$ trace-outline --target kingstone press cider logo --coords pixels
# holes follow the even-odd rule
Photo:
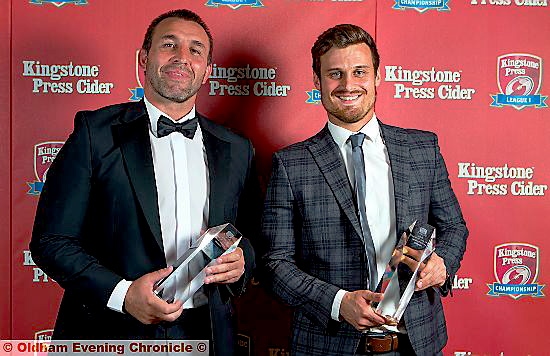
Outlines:
[[[34,336],[34,340],[39,341],[49,341],[52,339],[53,333],[53,329],[44,329],[46,330],[42,330],[35,332]]]
[[[235,10],[241,8],[239,7],[247,6],[255,8],[262,7],[264,6],[260,0],[210,0],[205,3],[206,6],[212,7],[227,6]]]
[[[525,296],[539,297],[543,297],[542,289],[546,285],[541,285],[536,283],[538,275],[539,261],[539,247],[525,243],[508,243],[495,246],[494,261],[494,274],[497,281],[488,285],[489,289],[488,295],[498,297],[498,296],[507,295],[515,299]]]
[[[548,189],[548,184],[545,184],[535,177],[536,170],[536,166],[520,166],[508,165],[508,163],[495,165],[493,164],[481,164],[474,162],[458,162],[458,178],[467,179],[467,195],[481,196],[485,195],[494,196],[504,196],[509,195],[521,197],[531,197],[535,198],[545,196]]]
[[[30,189],[26,194],[33,195],[39,195],[41,192],[46,179],[47,173],[51,164],[57,155],[64,143],[59,141],[49,141],[36,144],[34,147],[34,172],[37,180],[33,182],[26,182]]]
[[[32,268],[32,283],[43,283],[56,282],[51,278],[45,274],[43,270],[39,268],[33,260],[30,250],[23,250],[23,266]]]
[[[53,335],[53,329],[46,329],[44,330],[36,331],[34,335],[34,345],[33,350],[38,350],[34,352],[34,356],[41,356],[47,354],[47,353],[37,351],[40,350],[42,346],[43,347],[48,347],[51,343],[51,342]]]
[[[241,67],[226,67],[220,66],[214,63],[212,66],[212,72],[209,78],[209,96],[249,96],[253,95],[259,97],[287,97],[292,86],[277,82],[277,67],[254,67],[249,64]],[[139,50],[137,50],[135,57],[135,74],[137,87],[128,89],[131,93],[130,101],[138,101],[142,99],[144,95],[144,91],[141,83],[144,79],[142,70],[140,70],[139,61]]]
[[[100,76],[100,65],[79,64],[71,62],[59,64],[44,63],[35,59],[22,61],[23,69],[22,75],[23,77],[32,79],[32,94],[56,95],[79,94],[110,94],[114,87],[114,83],[101,81],[98,79]]]
[[[287,97],[291,89],[290,85],[276,81],[278,68],[265,66],[257,67],[246,64],[246,66],[234,67],[226,67],[214,64],[212,66],[212,72],[209,78],[209,96],[249,96],[253,95],[259,97]]]
[[[435,67],[409,68],[399,65],[388,65],[384,67],[385,71],[385,82],[394,84],[395,89],[393,98],[409,100],[414,99],[431,100],[435,99],[444,100],[472,100],[476,92],[476,89],[468,87],[462,83],[463,70],[456,70],[440,69]]]
[[[53,4],[57,7],[61,7],[68,4],[81,5],[87,5],[89,1],[85,0],[63,0],[59,1],[47,0],[29,0],[30,5],[31,4],[38,5],[42,5],[45,3]]]
[[[446,11],[450,11],[448,4],[448,0],[395,0],[395,5],[394,3],[393,9],[402,10],[412,9],[416,10],[421,13],[425,12],[429,10]]]
[[[548,96],[541,96],[539,92],[542,83],[542,58],[531,54],[513,53],[499,56],[497,60],[497,81],[500,92],[496,95],[490,95],[493,99],[491,106],[496,107],[511,106],[518,110],[522,109],[529,106],[539,108],[546,108],[548,104],[544,103]]]

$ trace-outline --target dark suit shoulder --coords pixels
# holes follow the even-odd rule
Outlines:
[[[284,157],[294,157],[306,155],[309,155],[308,147],[320,141],[329,138],[331,141],[332,139],[326,127],[314,135],[302,141],[291,144],[277,151],[277,155]]]
[[[80,111],[83,112],[93,116],[97,115],[102,116],[104,116],[115,115],[119,113],[135,106],[139,106],[139,103],[127,102],[129,103],[119,103],[106,106],[97,109],[89,110],[84,110]]]
[[[309,145],[309,139],[307,140],[291,144],[277,151],[278,155],[286,156],[295,154],[299,154],[299,153],[304,151]]]
[[[75,120],[76,122],[85,118],[89,126],[103,126],[118,122],[121,118],[134,111],[136,115],[131,115],[136,117],[146,113],[146,110],[143,102],[131,102],[127,103],[114,104],[93,110],[83,110],[76,113]],[[78,122],[74,123],[78,125]]]
[[[217,138],[228,142],[240,144],[249,144],[249,139],[243,136],[238,134],[226,127],[213,121],[202,115],[198,114],[200,124],[202,129],[207,131],[217,137]]]
[[[381,128],[384,139],[388,139],[388,136],[393,137],[402,137],[405,141],[413,144],[416,143],[432,143],[437,141],[437,136],[434,132],[412,128],[404,128],[380,123]]]

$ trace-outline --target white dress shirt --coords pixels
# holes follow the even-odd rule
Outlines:
[[[365,161],[366,181],[366,214],[376,253],[376,261],[378,276],[382,276],[394,250],[396,239],[396,219],[393,180],[388,152],[380,132],[380,126],[375,115],[368,123],[359,130],[366,135],[362,147]],[[356,133],[336,125],[328,121],[328,128],[334,140],[340,149],[351,185],[355,188],[355,177],[353,165],[351,144],[348,139],[352,135]],[[347,291],[341,290],[337,293],[332,306],[331,317],[335,320],[339,320],[341,300]]]
[[[203,142],[202,132],[199,124],[192,140],[177,132],[172,133],[161,138],[157,137],[157,121],[161,115],[178,122],[183,122],[195,117],[195,108],[182,118],[175,120],[161,111],[144,98],[145,104],[150,121],[149,132],[158,198],[158,205],[163,245],[167,265],[172,265],[196,240],[207,229],[209,205],[208,199],[209,191],[209,178],[206,152]],[[108,307],[115,310],[122,311],[124,299],[131,282],[123,280],[114,289],[108,302]],[[198,307],[207,303],[207,298],[201,288],[195,295],[184,303],[184,308]],[[174,285],[166,287],[176,291],[176,300],[181,293],[177,288],[179,284],[175,281]]]

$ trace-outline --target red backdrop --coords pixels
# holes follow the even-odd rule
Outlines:
[[[0,171],[0,218],[3,222],[0,226],[0,249],[2,252],[0,255],[0,285],[9,287],[0,289],[0,294],[0,338],[10,335],[11,321],[11,301],[10,296],[11,268],[11,246],[10,229],[11,225],[10,194],[11,190],[10,179],[10,154],[11,150],[10,111],[11,107],[10,102],[10,67],[10,54],[11,4],[7,2],[0,3],[0,22],[1,26],[0,33],[0,73],[4,73],[0,77],[0,114],[0,134],[3,139],[4,143],[0,145],[0,167],[4,167]]]
[[[454,297],[444,300],[450,335],[446,355],[541,355],[545,353],[545,331],[540,322],[550,315],[544,288],[550,245],[545,235],[545,219],[550,213],[547,186],[550,182],[549,143],[550,122],[545,100],[549,92],[545,59],[550,58],[550,25],[546,1],[504,0],[493,6],[489,0],[436,1],[439,7],[428,7],[433,1],[417,0],[413,9],[407,0],[323,1],[238,1],[224,0],[176,1],[27,0],[4,2],[0,5],[0,70],[10,75],[0,76],[0,131],[4,140],[0,149],[0,217],[5,223],[0,225],[0,285],[11,287],[0,290],[0,338],[29,339],[47,336],[53,325],[62,290],[33,264],[27,249],[42,178],[55,154],[72,129],[74,112],[139,98],[140,76],[136,74],[136,56],[146,27],[155,15],[170,9],[186,7],[199,13],[211,27],[215,40],[214,63],[217,70],[203,88],[197,105],[199,111],[251,138],[256,148],[262,183],[268,179],[272,151],[315,134],[327,120],[312,84],[310,48],[321,31],[338,23],[354,23],[363,26],[376,38],[381,56],[381,81],[376,108],[378,117],[386,123],[436,131],[451,179],[471,232],[463,265],[456,279]],[[256,355],[284,355],[287,349],[289,311],[264,293],[260,286],[253,284],[239,302],[239,322],[242,349]],[[252,78],[227,78],[227,68],[248,68]],[[72,66],[72,71],[57,76],[46,72],[61,66]]]

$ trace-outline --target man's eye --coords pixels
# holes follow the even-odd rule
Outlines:
[[[361,77],[365,75],[367,73],[363,70],[356,70],[355,73],[356,76]]]
[[[339,79],[341,77],[341,73],[339,72],[331,72],[330,74],[329,72],[329,77],[333,79]]]
[[[175,47],[174,43],[165,43],[161,46],[164,47],[169,48],[173,48]]]
[[[191,51],[191,53],[197,55],[201,55],[202,53],[202,51],[198,49],[192,48]]]

